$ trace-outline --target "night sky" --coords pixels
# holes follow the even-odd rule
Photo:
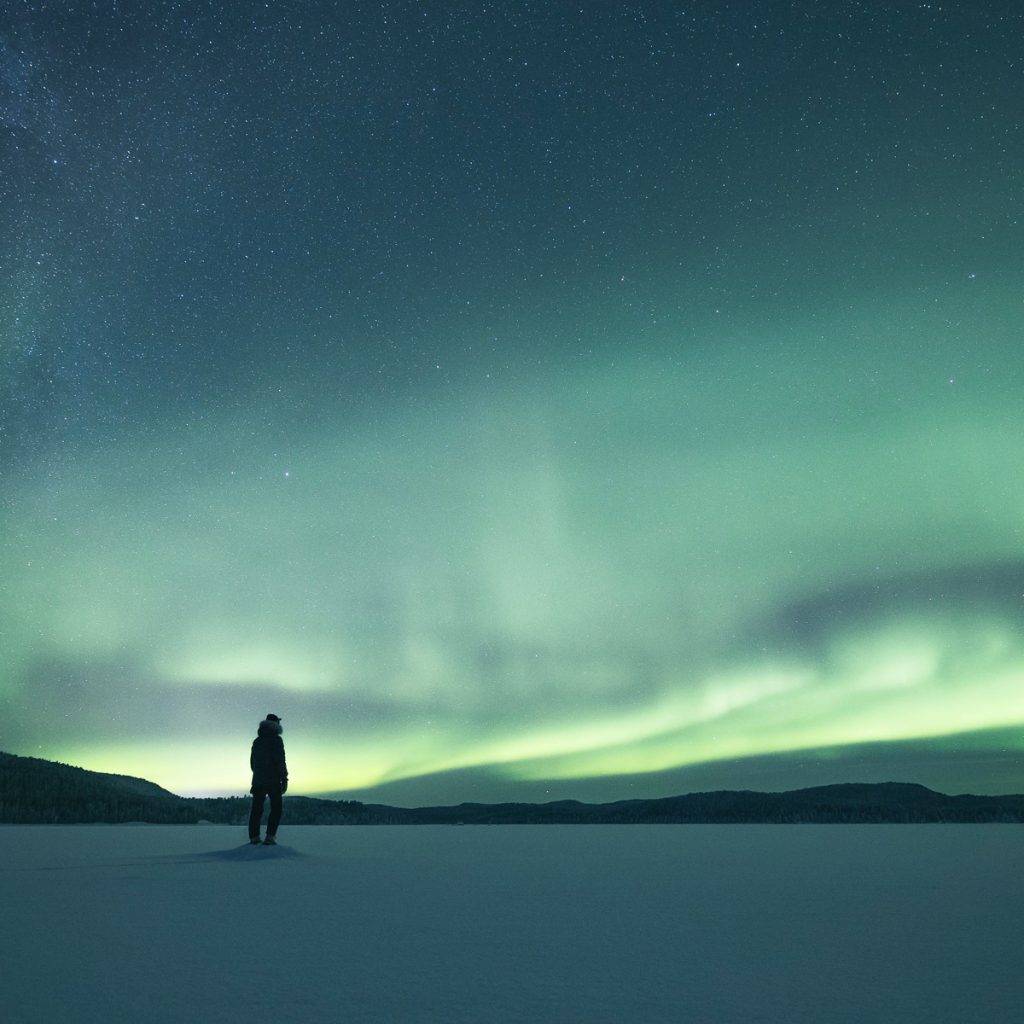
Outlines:
[[[283,717],[294,792],[388,798],[395,802],[654,796],[710,788],[782,789],[838,781],[912,780],[950,792],[1024,792],[1024,14],[1018,4],[757,0],[685,2],[212,2],[10,0],[0,21],[0,749],[151,779],[179,793],[244,793],[254,726],[269,711]]]

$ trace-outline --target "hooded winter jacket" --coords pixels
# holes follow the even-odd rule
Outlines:
[[[280,724],[265,720],[260,723],[257,736],[253,742],[251,750],[250,765],[253,774],[252,779],[252,786],[269,790],[279,788],[286,789],[288,777],[284,745],[279,731]]]

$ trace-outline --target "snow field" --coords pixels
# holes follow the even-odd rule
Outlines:
[[[770,1022],[989,1024],[1017,1019],[1024,992],[1019,963],[1024,831],[1014,826],[719,826],[292,827],[284,823],[278,848],[248,847],[243,829],[220,826],[0,826],[2,933],[5,1019],[13,1024],[116,1024],[120,1022],[231,1024],[242,1021],[461,1024],[614,1024]]]

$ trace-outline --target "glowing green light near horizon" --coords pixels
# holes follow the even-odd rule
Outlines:
[[[873,672],[870,667],[872,638],[867,635],[855,675],[825,678],[809,667],[760,667],[698,681],[667,692],[653,705],[615,716],[606,711],[529,728],[492,727],[485,735],[454,723],[432,731],[420,724],[392,727],[336,744],[321,724],[303,720],[294,737],[286,736],[293,763],[293,790],[311,793],[363,788],[400,778],[486,764],[515,779],[561,779],[638,773],[687,764],[877,741],[924,738],[1019,724],[1024,716],[1024,646],[1002,636],[998,656],[960,665],[956,676],[920,672],[926,643],[932,644],[926,662],[937,666],[958,646],[982,639],[968,634],[945,638],[937,631],[926,641],[919,632],[907,638],[915,654],[904,670],[893,665],[884,647]],[[189,793],[230,791],[240,787],[245,736],[239,735],[234,749],[224,741],[111,742],[103,752],[87,745],[66,751],[70,761],[85,760],[95,769],[124,773],[145,764],[147,773],[172,790]]]
[[[209,424],[188,440],[192,471],[181,475],[181,445],[100,451],[42,487],[22,484],[13,521],[19,554],[9,565],[6,699],[24,705],[21,748],[113,771],[148,776],[176,791],[234,791],[244,781],[246,736],[254,718],[273,707],[286,716],[297,790],[322,793],[479,765],[521,779],[594,777],[875,740],[919,738],[1024,723],[1019,677],[1024,661],[1005,594],[983,608],[957,593],[903,594],[870,612],[838,606],[805,641],[775,622],[793,600],[877,579],[880,589],[919,573],[1019,560],[1024,488],[1016,397],[984,389],[956,399],[914,377],[882,334],[876,346],[809,362],[804,341],[792,334],[768,371],[761,361],[775,344],[700,349],[683,362],[648,358],[479,395],[470,392],[445,407],[321,419],[316,433],[293,424],[261,460],[247,440],[255,428],[243,416]],[[889,378],[897,396],[920,391],[912,410],[876,402],[870,420],[855,416],[839,402],[858,367]],[[28,678],[50,671],[53,708],[34,709]]]

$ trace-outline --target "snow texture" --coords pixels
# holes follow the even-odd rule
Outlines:
[[[431,1022],[489,1024],[810,1022],[989,1023],[1017,1020],[1024,992],[1020,974],[1020,923],[1024,918],[1019,826],[729,826],[283,827],[278,847],[249,847],[243,829],[220,826],[0,826],[4,1020],[16,1024],[151,1022]]]

